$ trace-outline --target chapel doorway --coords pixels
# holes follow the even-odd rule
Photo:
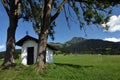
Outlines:
[[[27,50],[27,64],[30,65],[34,64],[34,47],[28,47]]]

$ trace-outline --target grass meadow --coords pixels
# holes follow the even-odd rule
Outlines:
[[[64,55],[54,55],[54,64],[48,64],[48,65],[44,71],[43,73],[38,73],[34,71],[34,65],[27,67],[24,66],[20,64],[20,60],[17,60],[17,66],[16,66],[12,68],[6,69],[4,70],[0,69],[0,79],[3,80],[120,80],[120,55]]]

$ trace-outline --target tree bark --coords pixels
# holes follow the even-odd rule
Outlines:
[[[9,25],[9,26],[7,30],[7,35],[6,48],[6,52],[4,56],[4,60],[3,65],[4,67],[8,67],[15,63],[14,59],[15,47],[15,34],[17,26],[18,20],[18,18],[16,16],[12,15],[9,16],[9,22],[10,20]]]
[[[8,67],[15,63],[14,59],[15,47],[15,35],[17,27],[18,21],[20,17],[21,4],[21,0],[1,0],[4,7],[8,15],[9,19],[9,26],[7,30],[7,35],[6,48],[6,52],[4,56],[4,61],[2,65],[5,67]]]
[[[40,72],[44,70],[46,62],[46,49],[48,36],[50,27],[51,12],[52,2],[52,0],[49,0],[49,2],[45,1],[45,3],[43,0],[44,5],[43,6],[43,12],[42,16],[43,14],[42,19],[42,24],[40,29],[40,33],[38,33],[39,40],[38,43],[38,53],[37,58],[36,71]]]
[[[36,68],[35,68],[37,72],[40,72],[44,70],[46,62],[46,52],[47,40],[48,34],[42,34],[42,32],[39,36],[38,46],[38,50],[37,61]]]

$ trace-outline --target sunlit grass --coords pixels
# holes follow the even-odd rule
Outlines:
[[[67,56],[61,55],[54,55],[54,64],[49,64],[43,73],[37,73],[34,69],[34,65],[27,67],[24,66],[20,64],[20,60],[17,60],[18,65],[14,67],[9,69],[4,70],[0,70],[0,79],[3,80],[120,80],[120,56],[118,55],[65,55]],[[2,61],[1,59],[0,63]]]
[[[65,55],[67,56],[62,55],[58,55],[54,57],[54,63],[56,64],[50,65],[46,70],[44,74],[43,72],[43,80],[119,80],[120,78],[120,56],[116,55],[111,55],[113,56],[109,55]]]

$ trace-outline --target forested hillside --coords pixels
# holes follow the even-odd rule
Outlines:
[[[60,51],[64,52],[65,53],[71,53],[76,54],[74,53],[85,54],[120,54],[120,43],[118,42],[113,42],[105,41],[97,39],[87,39],[79,37],[76,37],[72,38],[72,39],[68,41],[63,44],[59,43],[48,43],[50,44],[56,48]]]

